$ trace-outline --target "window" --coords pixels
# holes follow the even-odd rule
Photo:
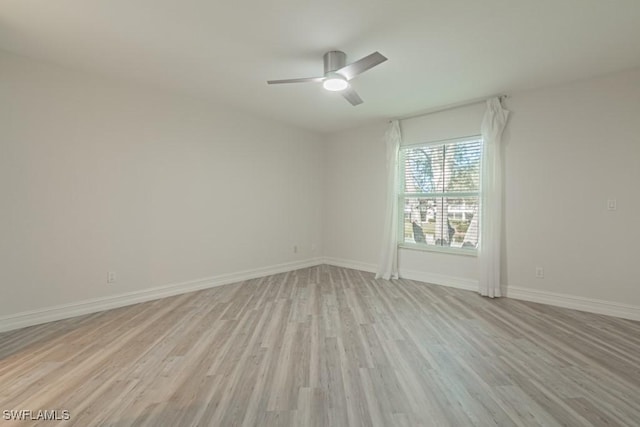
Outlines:
[[[406,247],[456,251],[462,253],[475,253],[478,244],[481,164],[483,145],[481,136],[448,141],[403,147],[400,153],[400,168],[401,190],[399,194],[400,229],[399,243]]]

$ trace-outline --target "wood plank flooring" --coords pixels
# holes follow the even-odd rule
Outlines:
[[[328,266],[319,266],[0,334],[0,425],[129,426],[390,426],[640,426],[640,323],[508,299],[488,300],[470,292],[404,280],[375,280],[370,273]],[[69,410],[70,421],[3,421],[2,410]]]

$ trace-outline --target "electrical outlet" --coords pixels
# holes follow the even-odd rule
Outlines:
[[[299,246],[295,245],[293,247],[293,253],[297,253],[298,251],[298,247]]]
[[[107,283],[110,284],[116,282],[116,272],[108,272],[107,277]]]
[[[543,267],[536,267],[535,272],[535,274],[536,278],[544,278],[544,271]]]
[[[609,211],[613,211],[617,210],[617,203],[616,199],[611,199],[607,201],[607,208]]]

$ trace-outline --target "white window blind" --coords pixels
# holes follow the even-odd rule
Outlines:
[[[475,252],[478,243],[481,164],[483,145],[481,136],[435,143],[409,146],[401,148],[400,168],[401,188],[399,196],[400,228],[399,242],[403,245],[426,248],[445,248],[456,251]]]

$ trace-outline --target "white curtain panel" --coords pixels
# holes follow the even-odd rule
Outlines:
[[[481,226],[479,253],[479,291],[481,295],[493,298],[501,296],[500,283],[500,272],[502,216],[502,205],[503,183],[502,160],[501,137],[508,119],[509,111],[503,109],[499,98],[492,98],[487,101],[487,109],[481,127],[481,132],[484,142],[482,186],[481,214],[480,218]]]
[[[398,202],[396,193],[399,179],[398,176],[398,168],[399,150],[401,139],[401,133],[399,121],[395,120],[390,123],[385,135],[385,139],[387,160],[387,186],[386,209],[385,220],[383,230],[383,243],[377,271],[376,278],[381,278],[386,280],[398,278],[398,242],[397,235],[398,213]]]

